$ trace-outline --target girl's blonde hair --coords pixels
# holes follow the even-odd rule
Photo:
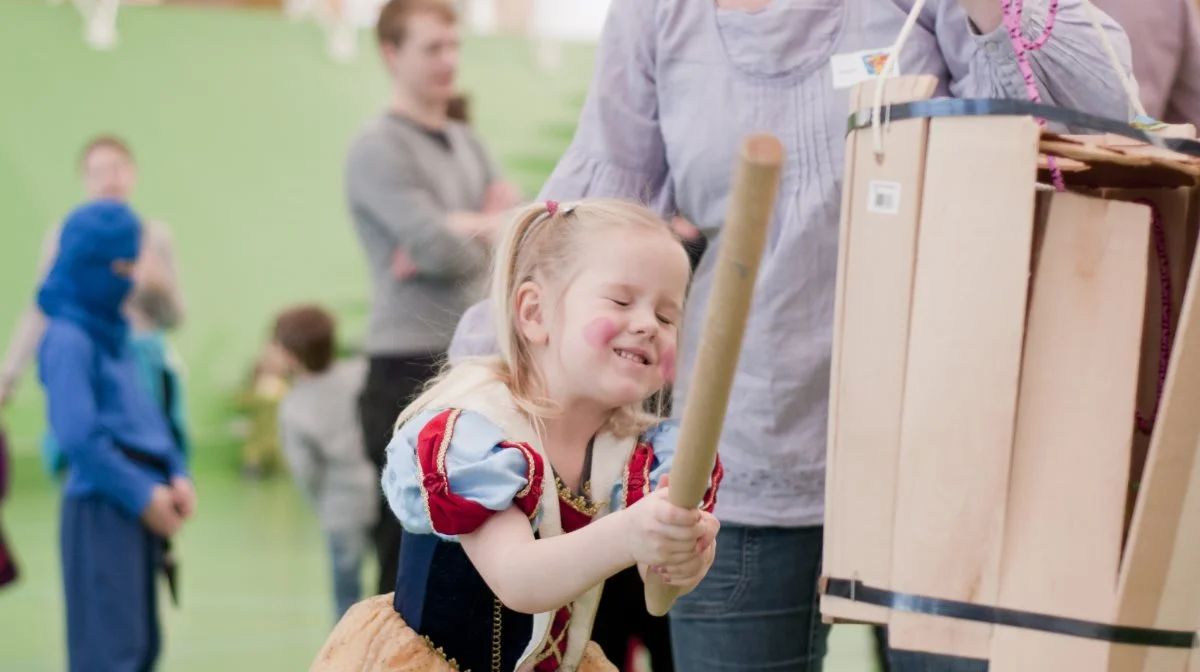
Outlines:
[[[490,292],[498,354],[464,360],[451,369],[448,365],[400,415],[396,424],[401,425],[422,411],[454,383],[459,374],[468,375],[483,366],[507,386],[519,409],[526,414],[537,428],[540,419],[550,417],[558,411],[549,400],[537,398],[544,382],[527,343],[517,327],[514,314],[518,289],[527,281],[556,286],[559,292],[569,283],[585,253],[583,237],[593,233],[617,235],[623,230],[639,230],[678,239],[667,223],[646,207],[631,202],[614,199],[590,199],[569,204],[543,203],[531,204],[519,212],[503,232],[495,251]],[[652,427],[658,416],[645,411],[642,401],[615,410],[603,429],[621,437],[634,436]]]

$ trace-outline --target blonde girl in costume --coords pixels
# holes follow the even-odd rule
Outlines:
[[[667,501],[667,476],[675,450],[678,426],[642,412],[643,402],[673,379],[677,332],[690,273],[686,251],[666,223],[643,207],[620,201],[588,200],[569,207],[550,202],[530,206],[513,221],[497,249],[492,289],[501,354],[463,360],[438,379],[400,415],[382,479],[385,495],[404,528],[396,593],[358,604],[341,622],[319,656],[313,670],[385,669],[501,671],[614,670],[588,637],[604,579],[633,564],[689,591],[711,566],[718,523],[711,514],[722,469],[717,461],[700,511],[678,508]]]

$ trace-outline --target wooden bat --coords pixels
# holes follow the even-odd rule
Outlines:
[[[714,282],[700,339],[695,371],[682,417],[678,447],[670,473],[668,498],[676,506],[694,508],[699,505],[708,487],[751,304],[752,295],[777,193],[784,151],[778,139],[765,133],[747,137],[742,145],[718,252]],[[647,573],[645,585],[646,605],[651,614],[661,616],[667,613],[679,594],[679,588],[665,584],[657,574]]]

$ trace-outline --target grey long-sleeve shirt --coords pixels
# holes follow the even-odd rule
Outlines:
[[[485,244],[461,238],[446,228],[446,215],[458,211],[480,212],[487,187],[497,178],[497,170],[482,143],[466,125],[451,121],[441,139],[409,120],[389,112],[371,121],[359,134],[350,148],[346,168],[346,190],[353,221],[368,263],[371,288],[371,307],[365,346],[368,354],[401,356],[445,351],[462,311],[482,297],[488,261]],[[417,275],[398,279],[392,272],[392,261],[397,249],[405,250],[417,268]]]
[[[774,133],[786,147],[786,162],[719,449],[726,472],[716,513],[722,521],[759,526],[810,526],[823,522],[826,437],[833,315],[848,89],[836,87],[831,63],[837,55],[888,48],[897,37],[912,0],[775,0],[755,13],[719,10],[713,0],[614,0],[601,39],[595,73],[575,138],[539,197],[566,200],[589,196],[629,197],[650,201],[666,214],[676,209],[709,237],[712,247],[697,269],[685,316],[675,395],[675,412],[684,407],[694,373],[695,345],[713,282],[713,268],[739,143],[748,133]],[[1023,98],[1028,94],[1005,28],[977,36],[957,0],[929,0],[900,58],[901,72],[934,74],[941,80],[937,96]],[[1030,58],[1044,102],[1127,120],[1132,109],[1079,0],[1062,0],[1052,39]],[[467,334],[471,325],[490,330],[485,307],[468,314],[452,349],[456,356],[483,349],[477,332]],[[1031,37],[1041,34],[1048,1],[1026,0],[1023,24]],[[1122,29],[1106,18],[1106,29],[1129,72],[1129,46]]]
[[[282,452],[294,480],[315,509],[322,527],[325,531],[348,531],[365,529],[377,522],[379,481],[375,467],[366,456],[357,413],[357,398],[365,381],[366,363],[361,359],[335,362],[328,371],[296,380],[277,410]]]

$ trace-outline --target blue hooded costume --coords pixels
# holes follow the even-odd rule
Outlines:
[[[141,523],[140,517],[149,502],[153,486],[187,474],[185,464],[161,408],[151,398],[140,381],[137,361],[129,344],[129,328],[120,307],[132,288],[132,280],[114,271],[116,262],[131,262],[138,257],[142,227],[137,215],[124,204],[99,200],[72,211],[62,229],[58,255],[38,294],[38,305],[49,321],[38,354],[40,378],[45,392],[50,429],[68,462],[62,509],[62,557],[67,615],[68,656],[71,671],[133,672],[152,669],[159,652],[155,576],[162,563],[163,542]]]

